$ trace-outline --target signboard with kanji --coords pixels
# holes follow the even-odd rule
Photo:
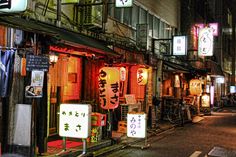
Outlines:
[[[145,138],[146,136],[146,130],[147,126],[146,119],[146,114],[144,113],[128,113],[127,116],[127,135],[128,137],[139,138]]]
[[[201,56],[213,56],[213,29],[208,27],[204,27],[206,28],[200,29],[198,39],[198,55]]]
[[[117,69],[119,68],[111,67],[104,67],[100,69],[99,74],[99,99],[101,107],[101,108],[106,109],[114,109],[118,107],[119,103],[119,89],[120,75],[120,71]]]
[[[59,126],[59,135],[63,137],[82,138],[86,138],[90,136],[91,134],[91,105],[89,104],[61,104],[60,107]]]
[[[148,74],[148,70],[144,68],[139,68],[137,71],[137,84],[140,85],[146,85],[147,84]]]

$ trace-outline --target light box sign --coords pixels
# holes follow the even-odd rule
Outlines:
[[[115,6],[118,7],[132,7],[133,3],[133,0],[115,0]]]
[[[173,55],[186,55],[187,51],[187,37],[185,36],[174,36],[173,39]]]
[[[235,86],[230,86],[230,93],[235,93],[236,89]]]
[[[210,23],[208,24],[211,29],[212,27],[213,32],[213,36],[218,36],[218,23]]]
[[[26,10],[27,6],[27,0],[7,0],[3,1],[5,0],[0,0],[0,14],[3,13],[8,13],[21,12]],[[4,2],[7,3],[11,4],[10,5],[10,8],[9,6],[7,7],[2,7],[4,6]]]
[[[204,93],[201,97],[201,107],[210,107],[210,95],[205,93],[205,95]]]
[[[106,109],[114,109],[118,107],[119,103],[119,88],[120,76],[120,72],[118,68],[112,67],[104,67],[100,69],[99,74],[99,97],[101,108]]]
[[[86,138],[90,136],[91,134],[91,113],[92,113],[90,104],[61,104],[60,106],[59,125],[59,135],[63,137],[82,138]]]
[[[198,55],[201,56],[213,56],[213,29],[211,28],[205,27],[207,28],[200,29],[199,33],[198,42]]]
[[[146,126],[147,128],[146,119],[146,114],[142,113],[136,113],[134,114],[128,113],[127,118],[127,135],[128,137],[139,138],[145,138],[146,136]]]

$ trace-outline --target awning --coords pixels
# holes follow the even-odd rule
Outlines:
[[[104,42],[90,37],[83,34],[70,31],[63,28],[59,28],[55,26],[44,23],[34,20],[27,20],[19,17],[11,16],[2,16],[4,17],[0,17],[0,24],[10,27],[15,28],[26,31],[33,32],[41,34],[45,34],[51,36],[51,37],[56,39],[60,42],[67,45],[73,46],[90,51],[99,53],[104,55],[113,56],[120,56],[120,54],[119,54],[112,50],[112,49],[108,48]]]
[[[162,70],[167,71],[174,72],[185,73],[189,73],[190,70],[187,66],[175,63],[168,61],[163,60],[165,61],[163,61],[164,69]]]
[[[209,61],[206,61],[206,66],[208,70],[209,68],[209,73],[211,77],[224,77],[224,74],[222,69],[220,65],[220,64],[217,63],[211,60],[207,60]]]

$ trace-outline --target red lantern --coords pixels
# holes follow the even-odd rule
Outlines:
[[[119,103],[119,87],[120,75],[120,71],[117,69],[119,68],[111,67],[104,67],[100,69],[99,74],[99,94],[100,104],[103,109],[114,109],[118,107]]]
[[[139,68],[137,71],[137,81],[138,85],[146,85],[147,83],[148,76],[148,72],[147,69],[143,68]]]

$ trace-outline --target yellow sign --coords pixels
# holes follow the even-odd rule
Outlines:
[[[148,70],[144,68],[139,68],[137,71],[137,81],[138,85],[146,85],[147,84],[148,74]]]

